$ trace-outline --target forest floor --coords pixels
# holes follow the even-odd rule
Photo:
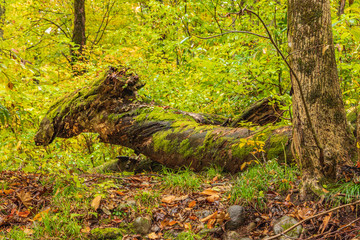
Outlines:
[[[243,221],[236,231],[239,237],[254,239],[263,239],[274,234],[273,227],[276,220],[286,215],[300,221],[343,204],[345,194],[337,193],[323,199],[300,201],[298,188],[299,176],[294,169],[290,170],[276,164],[269,167],[260,165],[237,176],[226,175],[214,167],[202,173],[193,173],[189,168],[177,172],[167,169],[160,173],[124,174],[50,174],[27,173],[20,171],[3,171],[0,176],[0,239],[133,239],[224,239],[225,224],[230,218],[227,212],[229,206],[236,204],[244,207]],[[296,239],[356,239],[360,230],[359,208],[352,205],[309,220],[302,224],[304,229]],[[99,235],[98,228],[118,228],[116,235]],[[140,217],[140,221],[151,219],[149,223],[136,224]],[[290,178],[282,178],[280,172],[284,171]],[[140,236],[139,231],[145,233]]]

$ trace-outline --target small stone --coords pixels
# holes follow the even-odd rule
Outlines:
[[[283,216],[283,217],[275,221],[273,229],[275,234],[279,234],[288,229],[294,225],[298,223],[299,222],[295,219],[291,217],[287,216]],[[302,226],[300,225],[298,226],[289,232],[288,231],[285,235],[290,236],[288,237],[284,236],[280,238],[281,240],[294,239],[298,238],[300,235],[302,230]]]
[[[200,210],[202,211],[195,212],[195,215],[200,219],[202,219],[212,214],[212,212],[208,210]]]
[[[152,233],[153,232],[157,232],[161,230],[160,227],[156,226],[158,225],[153,225],[151,228]]]
[[[130,200],[124,203],[119,204],[117,208],[121,210],[122,209],[128,208],[131,207],[131,208],[136,206],[136,201],[132,200]]]
[[[229,232],[225,232],[224,235],[223,240],[240,240],[242,239],[240,234],[234,231],[227,231]]]
[[[130,200],[126,202],[126,205],[130,207],[136,207],[136,201],[134,200]]]
[[[229,207],[228,211],[230,218],[230,219],[227,223],[226,221],[225,228],[228,230],[235,230],[240,227],[243,222],[244,222],[245,212],[243,207],[238,205],[234,205]]]
[[[149,232],[151,228],[151,224],[152,222],[150,218],[148,217],[137,217],[134,221],[133,225],[134,229],[134,231],[138,234],[144,235],[148,233],[150,233]]]
[[[248,232],[250,232],[256,229],[256,223],[254,222],[253,222],[249,223],[249,225],[247,227]]]
[[[125,233],[124,229],[114,228],[95,228],[91,230],[91,239],[98,240],[109,239],[113,239],[122,238]]]

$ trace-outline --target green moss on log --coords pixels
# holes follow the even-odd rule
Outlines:
[[[154,120],[157,121],[173,121],[184,120],[191,121],[195,122],[195,121],[192,117],[185,115],[177,113],[177,110],[169,109],[165,109],[161,107],[155,106],[151,107],[142,109],[144,110],[139,109],[139,114],[135,118],[137,122],[150,121]]]
[[[284,154],[284,150],[289,140],[288,136],[287,135],[277,134],[279,135],[274,135],[270,137],[269,144],[269,148],[267,152],[267,159],[272,159],[277,158],[282,155]]]
[[[179,150],[180,154],[182,154],[185,158],[191,156],[193,153],[193,149],[191,148],[189,139],[187,139],[183,140],[180,144]]]

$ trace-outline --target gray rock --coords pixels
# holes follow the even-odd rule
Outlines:
[[[295,219],[291,217],[287,216],[284,216],[274,222],[274,225],[273,230],[275,234],[279,234],[293,226],[293,225],[298,223],[299,222]],[[301,233],[302,229],[302,226],[300,225],[298,226],[289,232],[286,233],[286,235],[290,237],[288,237],[284,236],[279,239],[283,240],[291,239],[295,238],[295,239],[299,237]]]
[[[228,211],[230,218],[230,219],[227,223],[226,221],[225,228],[228,230],[235,230],[241,226],[245,219],[245,212],[243,207],[238,205],[234,205],[229,207]]]
[[[232,231],[228,231],[224,233],[223,240],[240,240],[241,238],[240,234],[236,233],[238,232]]]
[[[153,232],[157,232],[161,230],[160,227],[156,226],[158,225],[153,225],[151,228],[152,233]]]
[[[148,217],[138,217],[134,220],[133,224],[134,230],[137,234],[145,235],[145,234],[149,233],[149,232],[151,228],[151,224],[152,222],[150,218]]]
[[[114,239],[121,238],[126,234],[126,230],[118,228],[96,228],[91,230],[91,239],[97,240],[110,239]]]
[[[212,212],[208,210],[200,210],[202,211],[195,212],[195,215],[200,219],[204,218],[212,214]]]

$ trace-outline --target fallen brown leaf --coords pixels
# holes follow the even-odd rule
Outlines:
[[[289,202],[291,198],[291,194],[288,194],[286,198],[285,197],[285,201]]]
[[[211,219],[213,219],[217,217],[217,211],[212,214],[204,218],[200,219],[201,222],[205,222]]]
[[[0,194],[3,195],[9,195],[13,193],[15,191],[12,189],[8,189],[10,190],[0,190]]]
[[[21,192],[17,194],[17,196],[20,200],[26,207],[30,207],[32,204],[32,202],[33,198],[32,198],[30,193],[22,191]]]
[[[172,226],[178,223],[179,222],[172,220],[174,221],[171,221],[167,224],[170,226]]]
[[[331,220],[332,213],[330,212],[329,214],[324,217],[323,222],[320,228],[321,229],[321,233],[320,231],[321,235],[325,230],[328,225],[330,218]]]
[[[207,189],[202,192],[201,193],[201,194],[210,196],[213,195],[217,195],[218,193],[218,192],[212,189]]]
[[[23,212],[17,212],[17,215],[24,218],[29,217],[27,216],[31,213],[29,212],[31,211],[27,210]]]
[[[162,199],[161,201],[164,203],[170,204],[171,203],[176,199],[176,196],[171,195],[163,198]]]
[[[205,199],[209,202],[212,203],[216,201],[217,200],[219,200],[219,195],[216,194],[214,195],[209,196]]]
[[[194,200],[192,201],[188,204],[189,209],[190,208],[192,208],[196,205],[196,201]]]
[[[96,196],[92,201],[91,203],[91,207],[95,209],[96,210],[99,208],[101,200],[101,196]]]

